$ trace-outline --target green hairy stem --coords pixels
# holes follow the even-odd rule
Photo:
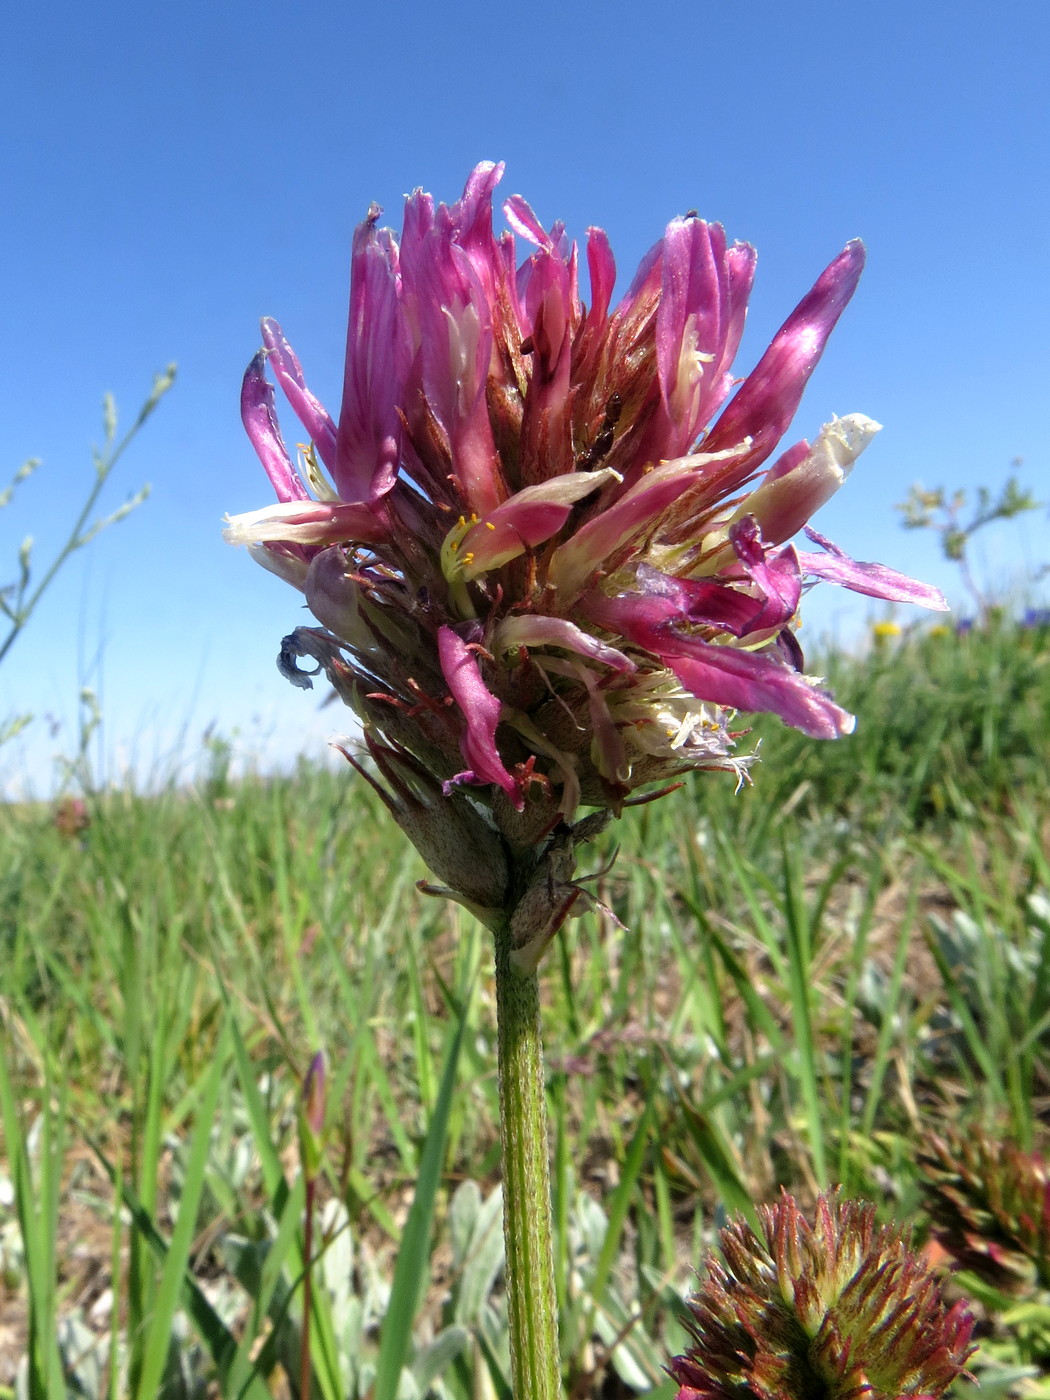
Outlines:
[[[523,976],[511,966],[511,939],[507,922],[496,932],[496,980],[506,1263],[510,1340],[514,1393],[518,1400],[558,1400],[561,1395],[557,1311],[554,1274],[547,1121],[541,1035],[538,975]]]

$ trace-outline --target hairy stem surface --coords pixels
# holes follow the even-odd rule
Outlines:
[[[559,1400],[561,1392],[556,1297],[555,1293],[547,1123],[541,1037],[538,975],[523,977],[510,964],[510,933],[506,925],[496,935],[496,976],[506,1263],[513,1385],[516,1400]]]

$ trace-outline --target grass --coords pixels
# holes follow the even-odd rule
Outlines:
[[[230,783],[220,765],[193,790],[93,793],[84,831],[63,835],[45,807],[0,810],[0,1098],[4,1144],[0,1175],[0,1395],[13,1393],[19,1356],[29,1396],[299,1396],[302,1329],[308,1326],[312,1393],[327,1398],[508,1395],[498,1198],[494,1004],[488,937],[465,913],[415,891],[424,870],[363,782],[304,762],[293,777]],[[859,660],[828,662],[839,700],[860,715],[855,736],[822,746],[764,720],[754,787],[736,795],[719,776],[695,777],[673,796],[630,812],[615,832],[620,858],[592,887],[626,927],[598,914],[574,922],[549,955],[543,975],[564,1373],[572,1397],[669,1391],[661,1365],[683,1342],[680,1299],[718,1222],[787,1187],[806,1199],[833,1181],[879,1202],[884,1216],[923,1224],[914,1162],[918,1140],[942,1119],[978,1122],[1031,1148],[1047,1145],[1050,1081],[1050,635],[1000,622],[960,637],[915,631]],[[301,1079],[318,1048],[328,1055],[326,1127],[311,1318],[303,1320],[303,1181],[296,1140]],[[612,843],[592,853],[598,871]]]

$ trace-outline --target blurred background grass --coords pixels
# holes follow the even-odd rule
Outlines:
[[[20,1353],[46,1394],[297,1394],[302,1185],[295,1130],[300,1079],[320,1047],[329,1065],[313,1366],[320,1394],[365,1395],[374,1384],[388,1309],[408,1319],[400,1352],[380,1368],[391,1395],[507,1393],[501,1302],[493,987],[487,937],[465,913],[416,892],[423,868],[363,782],[304,760],[291,777],[231,779],[225,741],[214,738],[199,782],[149,794],[88,790],[81,802],[0,807],[0,1006],[4,1027],[6,1194],[0,1198],[5,1303],[0,1316],[0,1381],[10,1387]],[[682,1341],[677,1302],[724,1212],[771,1199],[782,1185],[806,1199],[831,1182],[878,1201],[888,1217],[922,1223],[917,1147],[937,1124],[977,1123],[1030,1149],[1044,1143],[1050,1110],[1050,629],[993,613],[982,628],[882,629],[865,656],[832,655],[820,664],[860,723],[853,737],[822,746],[763,718],[741,746],[760,743],[754,786],[734,794],[729,778],[695,776],[672,796],[630,812],[614,833],[621,853],[590,887],[610,911],[571,922],[544,971],[565,1376],[573,1395],[611,1395],[666,1387],[660,1366]],[[412,1238],[411,1297],[390,1288],[428,1159],[432,1197]],[[592,851],[596,873],[612,856],[612,841]]]

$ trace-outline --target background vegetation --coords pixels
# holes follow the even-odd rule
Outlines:
[[[416,893],[424,869],[361,780],[304,762],[292,778],[230,780],[228,747],[216,739],[196,788],[86,793],[83,802],[0,808],[0,1104],[0,1395],[223,1396],[506,1396],[508,1372],[502,1314],[493,997],[487,937],[465,913]],[[574,921],[549,954],[544,979],[565,1377],[573,1397],[674,1391],[660,1368],[683,1343],[679,1301],[725,1213],[773,1199],[783,1185],[805,1200],[830,1183],[878,1202],[881,1215],[927,1230],[919,1155],[932,1130],[979,1127],[1028,1151],[1046,1146],[1050,1108],[1050,629],[991,613],[979,628],[882,631],[866,656],[826,661],[838,698],[860,716],[855,736],[826,746],[762,721],[754,786],[734,795],[729,777],[694,777],[670,797],[632,811],[593,855],[594,891],[611,911]],[[1031,1293],[1020,1316],[987,1289],[978,1301],[984,1392],[1050,1393],[1047,1295]],[[300,1084],[317,1049],[327,1053],[321,1163],[301,1151]],[[301,1373],[305,1192],[316,1187],[310,1378]]]

